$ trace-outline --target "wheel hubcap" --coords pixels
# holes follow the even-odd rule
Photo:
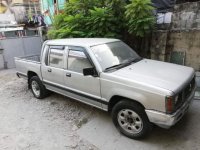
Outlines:
[[[128,109],[125,109],[121,110],[118,114],[118,122],[122,129],[123,129],[127,132],[132,134],[136,134],[140,132],[143,128],[143,124],[142,120],[138,114],[132,110]]]
[[[36,81],[32,81],[32,85],[31,83],[32,89],[33,91],[36,96],[39,96],[40,94],[40,89],[38,83]]]

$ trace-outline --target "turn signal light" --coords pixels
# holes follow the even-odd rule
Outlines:
[[[174,110],[175,105],[174,98],[171,96],[167,96],[166,99],[166,112],[168,113],[172,113]]]

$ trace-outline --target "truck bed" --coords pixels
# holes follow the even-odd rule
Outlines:
[[[40,64],[40,55],[31,55],[31,56],[17,57],[15,57],[15,60],[20,60],[27,61],[31,62],[29,61],[33,62],[37,62],[38,63],[39,62]]]
[[[34,55],[30,56],[20,57],[15,57],[15,62],[16,66],[17,74],[19,77],[27,77],[29,72],[33,72],[37,73],[38,76],[41,77],[40,66],[41,66],[40,63],[41,65],[40,60],[40,56],[38,55]]]

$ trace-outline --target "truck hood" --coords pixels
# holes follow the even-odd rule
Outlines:
[[[154,86],[175,92],[175,93],[179,91],[182,86],[191,80],[194,75],[194,69],[189,67],[174,64],[158,61],[146,59],[144,59],[136,63],[130,65],[126,67],[113,72],[113,74],[121,78],[125,78],[129,80],[141,83],[147,85]]]

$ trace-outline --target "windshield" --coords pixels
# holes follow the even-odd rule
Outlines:
[[[107,69],[105,68],[110,68],[110,67],[119,65],[130,61],[131,60],[135,60],[139,58],[140,58],[136,52],[134,51],[127,45],[121,41],[117,41],[117,42],[108,43],[99,45],[93,46],[91,48],[93,52],[101,66],[104,72]]]

